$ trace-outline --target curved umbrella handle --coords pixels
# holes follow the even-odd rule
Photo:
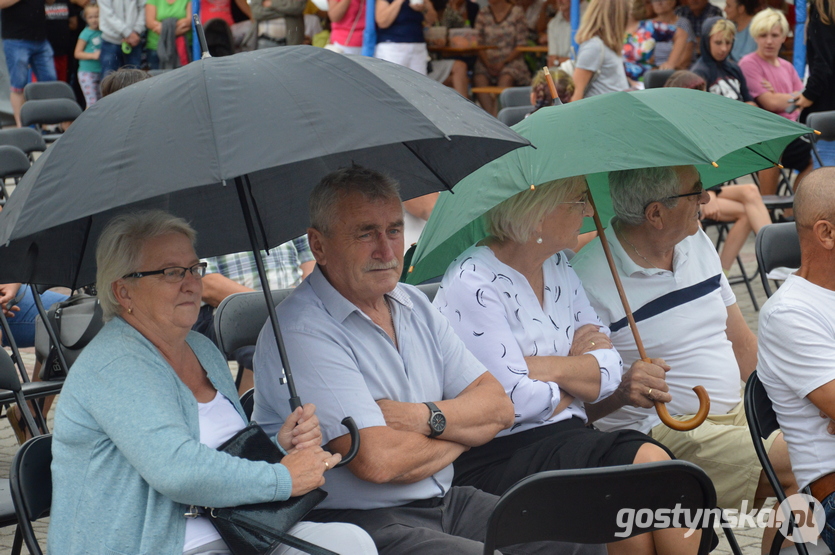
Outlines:
[[[658,401],[654,402],[656,411],[662,422],[668,427],[674,430],[681,431],[688,431],[694,429],[702,424],[708,415],[710,408],[710,399],[704,387],[699,385],[693,388],[699,400],[699,409],[694,417],[689,420],[682,421],[674,419],[669,413],[665,403]]]
[[[358,428],[352,417],[348,416],[341,421],[342,425],[348,428],[351,439],[351,446],[347,454],[343,457],[341,461],[333,467],[336,468],[347,464],[352,461],[357,454],[360,446],[360,436]]]

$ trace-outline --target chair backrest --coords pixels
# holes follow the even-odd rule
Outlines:
[[[10,484],[19,526],[25,543],[30,553],[34,555],[42,555],[31,522],[48,516],[52,498],[52,482],[50,465],[52,461],[51,447],[52,435],[42,435],[33,438],[24,443],[15,455],[10,472]]]
[[[12,128],[0,130],[0,145],[4,145],[15,146],[27,154],[34,152],[42,152],[46,150],[46,144],[41,135],[33,129],[28,127]]]
[[[61,98],[71,100],[75,102],[76,98],[73,90],[67,83],[60,81],[52,81],[42,82],[40,81],[27,84],[24,88],[24,97],[25,101],[36,100],[54,99]]]
[[[499,103],[503,108],[523,106],[531,107],[530,97],[532,89],[531,86],[521,86],[519,87],[510,87],[502,91],[499,96]]]
[[[268,317],[268,311],[263,291],[252,291],[254,292],[238,293],[229,296],[222,301],[215,311],[214,322],[216,336],[218,346],[227,357],[231,357],[235,350],[241,347],[255,345],[259,334]],[[292,289],[272,290],[272,295],[276,306],[291,293]]]
[[[816,112],[812,113],[807,116],[806,124],[811,128],[821,132],[821,135],[817,136],[817,140],[835,141],[835,111],[825,111],[821,112]]]
[[[428,298],[431,303],[434,299],[435,295],[436,295],[440,285],[440,281],[436,282],[430,283],[424,283],[417,286]]]
[[[15,178],[22,177],[28,170],[31,166],[30,160],[24,151],[15,146],[5,145],[0,145],[0,179]]]
[[[484,554],[492,554],[495,549],[514,544],[542,541],[562,541],[586,544],[608,543],[660,528],[663,523],[655,522],[648,528],[626,528],[619,514],[624,508],[641,509],[675,509],[677,505],[691,514],[701,514],[698,525],[703,531],[699,553],[707,554],[713,537],[712,528],[719,511],[704,512],[716,508],[716,494],[712,483],[705,472],[691,462],[676,461],[586,469],[541,472],[521,480],[502,495],[489,519],[484,548]]]
[[[503,107],[499,112],[497,118],[503,123],[508,126],[512,126],[522,121],[528,113],[530,113],[534,108],[530,105],[525,106]]]
[[[24,400],[21,383],[16,365],[11,357],[5,349],[0,348],[0,390],[5,390],[11,392],[17,405],[21,415],[29,430],[38,430],[37,424],[28,404]]]
[[[765,474],[775,493],[779,504],[786,500],[786,495],[767,454],[768,453],[762,441],[767,438],[775,431],[779,429],[779,424],[770,399],[755,370],[748,378],[746,382],[744,396],[744,406],[748,425],[756,453]],[[777,553],[784,537],[779,533],[775,536],[770,553]],[[801,543],[794,543],[799,555],[809,555],[806,546]],[[792,525],[796,526],[794,519],[794,514],[790,514]]]
[[[767,274],[774,269],[779,267],[798,268],[800,264],[800,246],[795,223],[790,221],[785,223],[769,224],[760,229],[755,242],[755,251],[764,290],[768,298],[773,294],[768,281]]]
[[[33,100],[25,102],[21,108],[20,113],[21,122],[23,126],[59,124],[68,121],[73,121],[82,114],[82,108],[73,100],[62,98],[52,98],[41,100]]]
[[[244,393],[240,398],[240,402],[246,416],[248,420],[251,420],[252,414],[254,407],[254,388],[251,388]]]
[[[675,71],[676,70],[649,70],[644,77],[644,84],[647,89],[657,88],[661,88]]]

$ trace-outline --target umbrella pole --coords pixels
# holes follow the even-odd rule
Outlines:
[[[267,304],[269,318],[276,342],[282,366],[283,375],[280,383],[286,383],[290,394],[289,403],[292,412],[302,405],[296,390],[278,321],[274,303],[263,260],[261,256],[252,215],[254,205],[251,195],[248,177],[246,186],[242,177],[236,177],[235,181],[243,214],[262,288]],[[351,416],[344,418],[341,422],[349,431],[351,439],[351,446],[340,462],[332,468],[340,467],[351,462],[358,452],[360,444],[359,430]],[[268,248],[265,238],[265,249]]]
[[[646,352],[620,278],[618,274],[607,238],[592,196],[589,191],[588,198],[594,213],[593,218],[610,270],[636,344],[639,355],[644,362],[652,362]],[[701,425],[708,415],[710,407],[710,401],[707,393],[703,386],[699,385],[693,388],[699,400],[700,404],[698,412],[692,419],[685,421],[675,420],[669,413],[665,404],[659,401],[654,401],[656,411],[660,419],[667,427],[679,431],[686,431],[691,430]]]
[[[252,200],[249,188],[244,185],[243,178],[237,176],[235,180],[246,226],[258,272],[261,285],[267,304],[269,318],[277,344],[283,372],[281,383],[286,383],[290,396],[290,407],[292,412],[302,405],[296,391],[282,335],[279,327],[274,303],[262,258],[252,217]]]

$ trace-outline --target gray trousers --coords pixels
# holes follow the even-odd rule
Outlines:
[[[368,510],[316,510],[309,514],[305,519],[324,522],[346,522],[355,524],[367,531],[374,541],[381,555],[482,555],[488,520],[499,498],[471,487],[452,487],[445,496],[411,503],[403,506]],[[556,542],[540,542],[503,548],[504,554],[557,555],[598,555],[607,553],[604,545],[584,545]]]

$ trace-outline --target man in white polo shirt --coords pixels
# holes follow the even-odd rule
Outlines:
[[[719,507],[737,508],[747,499],[749,511],[753,502],[772,495],[754,451],[742,406],[740,380],[745,380],[756,367],[756,338],[745,322],[712,243],[699,226],[700,206],[709,200],[694,166],[619,171],[610,173],[610,187],[615,215],[606,232],[622,282],[649,356],[663,358],[671,368],[665,376],[625,375],[619,402],[595,408],[598,427],[605,430],[628,428],[644,431],[668,447],[679,458],[696,463],[706,471],[716,486]],[[612,331],[612,341],[628,368],[639,356],[598,238],[571,260],[599,317]],[[672,398],[668,403],[669,413],[688,419],[698,410],[698,401],[692,389],[696,385],[704,385],[711,399],[711,414],[703,425],[689,432],[676,432],[663,425],[647,401]],[[776,433],[766,443],[778,473],[788,492],[797,491],[782,436]]]
[[[828,522],[821,535],[830,550],[835,548],[835,436],[830,433],[832,426],[830,419],[835,418],[835,222],[835,194],[831,191],[835,181],[835,168],[827,167],[812,172],[804,180],[794,199],[794,212],[800,241],[801,267],[795,274],[791,275],[763,307],[759,318],[760,341],[758,374],[771,400],[779,422],[785,433],[798,483],[804,487],[808,485],[812,494],[822,503]]]

